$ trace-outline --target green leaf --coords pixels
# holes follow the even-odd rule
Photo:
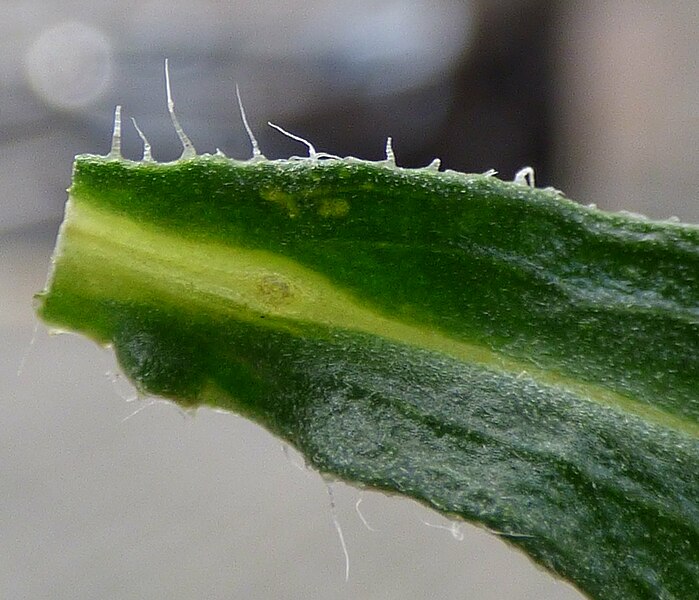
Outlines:
[[[297,447],[315,469],[348,481],[409,496],[447,515],[483,524],[594,598],[699,598],[699,227],[655,222],[579,206],[551,190],[539,190],[485,176],[422,169],[410,170],[356,160],[233,161],[217,156],[203,156],[167,164],[140,163],[86,155],[76,158],[74,179],[47,289],[38,296],[38,314],[58,328],[78,331],[113,348],[123,369],[141,390],[190,406],[211,405],[244,414]]]

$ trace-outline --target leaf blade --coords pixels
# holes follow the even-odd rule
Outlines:
[[[47,320],[113,345],[123,368],[142,389],[190,404],[211,404],[244,413],[297,446],[317,469],[355,482],[405,494],[446,513],[471,519],[502,532],[539,562],[597,597],[679,597],[697,583],[699,483],[690,475],[699,471],[699,230],[694,227],[652,223],[586,209],[548,193],[477,176],[406,171],[353,162],[239,163],[204,157],[168,165],[140,164],[79,156],[52,282],[40,300],[40,314]]]

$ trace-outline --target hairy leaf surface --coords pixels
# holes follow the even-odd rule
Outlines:
[[[47,289],[37,298],[40,316],[58,328],[79,331],[103,344],[111,344],[124,371],[143,392],[164,396],[187,406],[210,405],[242,413],[298,448],[317,470],[358,484],[407,495],[441,512],[485,525],[594,598],[699,598],[699,227],[655,222],[580,206],[551,191],[534,189],[481,175],[404,169],[356,160],[236,161],[207,155],[167,164],[140,163],[87,155],[76,158],[74,179]]]

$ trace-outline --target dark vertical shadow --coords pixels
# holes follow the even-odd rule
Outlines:
[[[523,0],[496,9],[484,4],[474,41],[453,76],[454,89],[451,102],[441,131],[430,144],[414,150],[415,154],[406,158],[409,162],[423,163],[428,156],[441,156],[444,165],[457,170],[477,171],[495,168],[505,177],[510,177],[523,166],[530,165],[536,169],[537,183],[547,185],[551,182],[551,155],[553,144],[554,62],[554,28],[556,24],[558,2],[554,0]]]

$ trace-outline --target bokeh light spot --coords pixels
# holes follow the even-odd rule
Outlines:
[[[69,110],[82,108],[95,102],[105,93],[112,79],[113,61],[111,45],[107,37],[100,29],[82,22],[63,22],[42,31],[28,50],[25,63],[27,80],[34,93],[46,103],[56,108]]]

